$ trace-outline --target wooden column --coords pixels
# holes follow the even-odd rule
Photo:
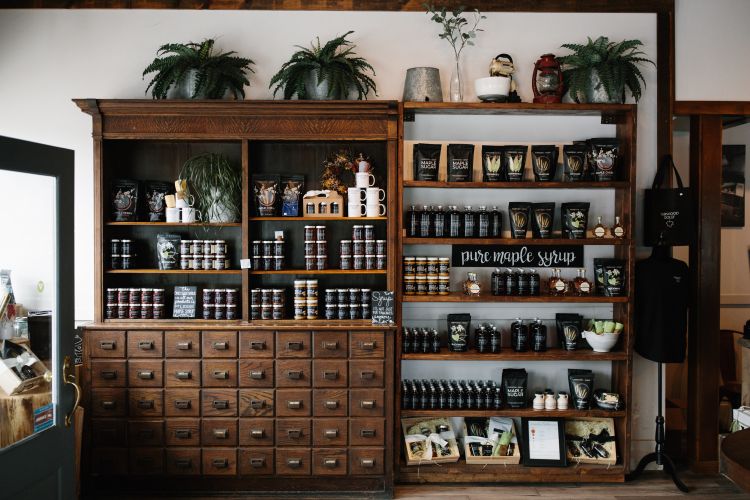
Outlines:
[[[722,141],[722,120],[720,115],[691,115],[690,185],[693,190],[696,210],[696,241],[690,248],[691,284],[692,296],[688,340],[688,389],[689,393],[687,442],[689,463],[694,471],[717,473],[718,467],[719,344],[720,314],[719,286],[721,236],[720,205]]]

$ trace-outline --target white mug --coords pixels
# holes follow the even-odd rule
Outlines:
[[[167,207],[165,210],[166,218],[166,222],[171,223],[175,223],[180,222],[180,213],[181,209],[174,207]]]
[[[191,195],[187,195],[182,192],[176,194],[176,208],[186,208],[192,206],[194,203],[194,197]]]
[[[365,201],[366,197],[366,193],[365,189],[358,187],[351,187],[347,189],[348,203],[353,204],[360,202]]]
[[[386,208],[384,204],[366,204],[366,217],[375,217],[384,216],[386,212]]]
[[[365,172],[359,172],[355,174],[356,186],[358,188],[365,188],[369,187],[374,186],[375,182],[375,178],[372,174]]]
[[[369,187],[365,189],[366,193],[366,203],[369,204],[375,205],[379,202],[385,200],[385,190],[374,187]]]
[[[192,207],[181,208],[182,214],[181,219],[183,223],[193,223],[201,219],[201,215],[199,211]]]
[[[366,210],[366,206],[361,203],[356,203],[352,204],[348,204],[348,209],[347,216],[352,218],[361,217],[365,216]]]

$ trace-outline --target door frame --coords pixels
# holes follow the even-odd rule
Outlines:
[[[5,485],[1,496],[14,491],[7,491],[13,484],[28,486],[43,477],[57,476],[58,491],[75,493],[75,456],[63,457],[63,461],[43,458],[54,456],[53,450],[74,450],[74,425],[65,428],[65,418],[73,404],[73,392],[71,388],[65,389],[62,366],[65,356],[73,357],[74,309],[74,151],[66,149],[0,136],[0,169],[56,178],[55,224],[57,248],[55,277],[57,286],[55,311],[57,324],[57,338],[50,347],[56,364],[46,367],[51,371],[59,396],[55,410],[55,425],[38,435],[33,435],[0,451],[4,478],[13,478],[12,482]],[[26,457],[40,457],[30,463]],[[21,490],[17,498],[25,498]],[[66,292],[61,292],[64,285]]]

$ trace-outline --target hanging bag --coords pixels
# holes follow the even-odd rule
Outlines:
[[[691,190],[684,187],[680,175],[675,166],[671,155],[665,155],[656,173],[651,189],[645,189],[644,208],[644,246],[656,246],[663,245],[670,246],[689,245],[693,240],[695,231]],[[666,188],[662,186],[670,169],[674,172],[677,188]]]

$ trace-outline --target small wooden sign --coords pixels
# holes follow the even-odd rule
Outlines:
[[[174,289],[173,314],[173,318],[195,318],[196,313],[197,291],[197,286],[175,286]]]
[[[372,291],[371,308],[372,325],[391,325],[395,323],[395,300],[393,291]]]
[[[452,267],[539,267],[543,268],[556,267],[560,268],[571,267],[584,267],[584,261],[583,245],[546,245],[498,244],[496,245],[453,245],[451,263]]]

